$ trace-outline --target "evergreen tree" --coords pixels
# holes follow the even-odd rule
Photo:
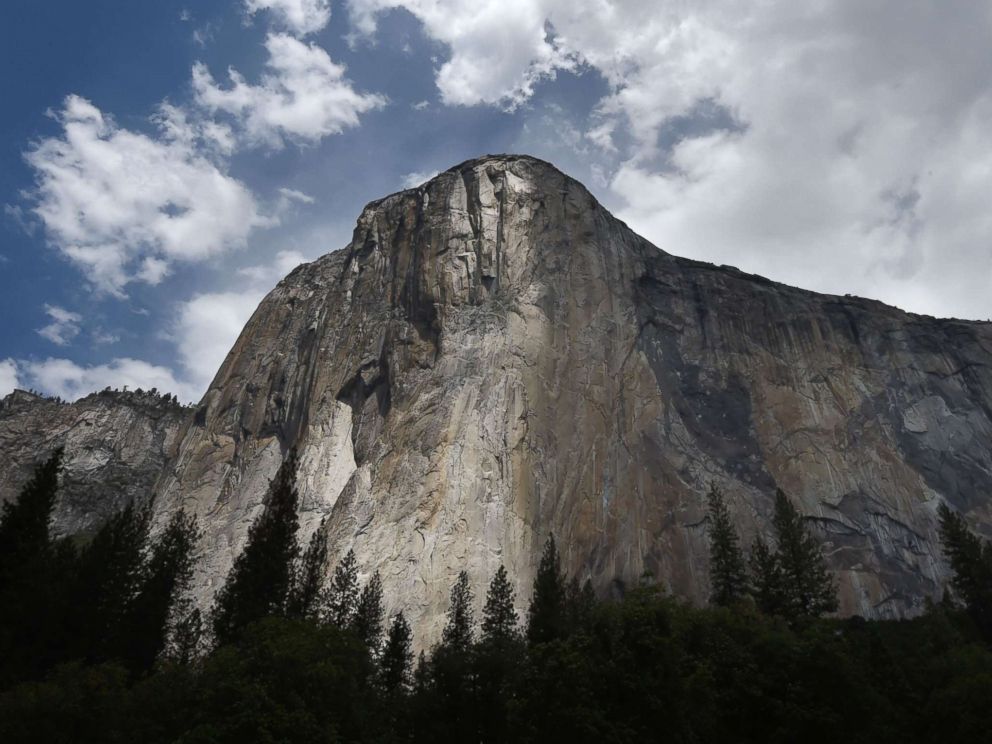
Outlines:
[[[324,569],[327,561],[328,546],[324,519],[312,536],[307,548],[297,566],[292,586],[287,603],[287,613],[290,617],[316,619],[322,614]]]
[[[299,550],[296,537],[297,527],[296,455],[292,451],[280,468],[270,487],[266,507],[249,531],[245,548],[235,561],[226,583],[217,595],[211,618],[215,638],[218,643],[224,644],[236,639],[247,625],[266,616],[281,614],[284,610],[292,575],[293,565]]]
[[[790,616],[815,617],[837,610],[837,599],[835,586],[822,556],[818,542],[808,531],[802,518],[786,495],[779,489],[776,494],[774,521],[777,540],[777,553],[788,595],[788,611]]]
[[[401,611],[395,616],[388,633],[386,643],[380,659],[380,674],[383,688],[388,692],[404,692],[409,688],[412,659],[412,633],[409,625]]]
[[[329,591],[328,604],[328,619],[330,623],[339,628],[346,628],[351,624],[357,605],[359,595],[356,558],[353,550],[349,550],[335,569]]]
[[[596,602],[595,594],[589,579],[580,585],[577,576],[569,582],[566,592],[565,611],[567,633],[571,634],[583,632],[589,628],[592,621]]]
[[[376,572],[362,590],[352,624],[355,633],[372,653],[377,653],[381,642],[383,618],[384,613],[382,601],[383,593],[380,575]]]
[[[515,639],[519,634],[518,627],[518,617],[514,607],[515,594],[505,568],[501,563],[489,586],[483,611],[482,632],[482,639],[484,643],[495,645],[501,645],[508,641]]]
[[[782,569],[777,555],[773,553],[765,541],[759,535],[752,546],[750,558],[752,593],[757,607],[766,614],[773,615],[780,615],[786,612],[788,605],[788,599]]]
[[[719,606],[730,606],[744,599],[748,593],[747,569],[739,544],[739,539],[720,490],[713,484],[708,495],[708,511],[710,522],[709,538],[710,552],[711,602]]]
[[[189,666],[200,657],[201,645],[203,634],[203,624],[202,615],[199,609],[191,604],[187,599],[183,599],[174,611],[167,642],[163,655],[166,660],[176,665]]]
[[[964,520],[959,514],[950,510],[944,503],[938,509],[941,538],[944,552],[950,562],[953,573],[952,586],[965,603],[969,612],[980,629],[988,638],[992,638],[992,544],[971,533]]]
[[[533,586],[533,592],[528,612],[527,639],[531,645],[547,642],[563,636],[566,622],[565,611],[566,587],[554,538],[550,534],[544,548]]]
[[[142,583],[148,537],[150,514],[147,509],[138,509],[131,503],[108,519],[80,554],[75,589],[79,627],[78,638],[80,655],[94,661],[125,656],[128,643],[130,612]]]
[[[132,671],[148,670],[165,647],[168,635],[170,617],[182,603],[192,578],[194,565],[193,551],[199,536],[195,518],[180,510],[171,519],[153,546],[142,570],[137,593],[130,605],[127,614],[123,654]]]
[[[0,590],[5,586],[19,566],[46,553],[50,549],[49,524],[56,497],[64,450],[60,447],[46,460],[35,467],[32,477],[22,489],[15,500],[3,504],[0,510]]]
[[[442,634],[442,643],[451,650],[462,652],[466,651],[471,645],[473,641],[473,629],[474,619],[472,607],[474,596],[470,588],[467,572],[461,571],[451,591],[449,608],[447,614],[448,620]]]

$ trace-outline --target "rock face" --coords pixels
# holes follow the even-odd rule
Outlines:
[[[16,391],[0,401],[0,453],[5,465],[0,471],[0,502],[13,499],[31,475],[34,464],[45,459],[61,445],[65,449],[61,487],[54,515],[54,532],[60,535],[87,533],[129,502],[148,503],[184,420],[190,416],[190,411],[154,393],[110,392],[95,393],[72,404],[67,404],[23,391]]]
[[[406,609],[423,644],[437,638],[455,574],[466,568],[479,596],[500,562],[517,581],[522,608],[546,536],[557,536],[569,572],[609,593],[649,572],[677,594],[702,602],[709,591],[704,493],[712,482],[723,489],[746,544],[768,530],[775,487],[786,490],[819,533],[840,588],[842,612],[882,618],[912,613],[941,591],[948,575],[936,534],[935,507],[947,501],[988,534],[992,528],[992,325],[915,316],[871,301],[813,294],[736,271],[673,257],[645,241],[602,208],[582,185],[532,158],[495,156],[462,164],[421,186],[372,203],[362,213],[350,245],[293,271],[262,301],[185,429],[156,491],[159,520],[181,506],[197,513],[205,531],[197,592],[205,599],[219,586],[262,506],[268,481],[290,448],[298,448],[303,540],[323,521],[331,541],[331,564],[353,547],[364,576],[380,570],[390,607]]]

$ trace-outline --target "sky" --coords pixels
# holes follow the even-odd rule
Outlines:
[[[154,388],[198,401],[258,301],[294,266],[345,246],[364,204],[483,153],[517,152],[546,159],[585,184],[606,207],[666,252],[742,269],[815,291],[866,296],[924,315],[986,320],[992,315],[992,3],[985,0],[723,0],[185,0],[7,0],[0,13],[0,396],[20,386],[71,399],[105,387]]]

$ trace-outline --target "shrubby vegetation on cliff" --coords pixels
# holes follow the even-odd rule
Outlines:
[[[294,475],[291,464],[274,480],[265,509],[207,624],[184,600],[196,527],[181,513],[160,536],[148,536],[146,515],[129,508],[114,518],[85,546],[50,538],[46,521],[57,491],[58,454],[39,468],[17,502],[5,506],[0,524],[0,740],[7,742],[63,741],[140,742],[549,742],[913,742],[986,740],[992,728],[992,653],[986,633],[992,549],[951,512],[942,513],[946,549],[955,571],[954,591],[967,605],[960,610],[949,597],[915,620],[883,622],[822,617],[834,608],[833,587],[816,546],[784,493],[777,498],[774,543],[757,547],[747,562],[718,492],[709,495],[714,606],[690,608],[649,583],[607,603],[564,574],[553,537],[548,539],[522,620],[512,583],[502,567],[483,591],[461,574],[454,585],[442,641],[415,661],[410,627],[401,613],[385,618],[381,583],[376,575],[360,587],[353,555],[343,559],[326,585],[321,581],[328,548],[319,529],[305,550],[297,543]]]

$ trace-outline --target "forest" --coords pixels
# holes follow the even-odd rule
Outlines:
[[[403,611],[389,615],[378,574],[361,584],[354,554],[349,552],[325,579],[329,548],[320,528],[306,546],[298,544],[296,460],[290,455],[271,484],[265,506],[209,611],[202,612],[190,599],[198,529],[195,520],[181,512],[153,534],[148,510],[130,505],[89,536],[53,537],[48,526],[58,494],[61,451],[37,467],[17,499],[4,505],[0,519],[0,742],[975,742],[992,740],[992,546],[945,505],[940,510],[942,545],[953,570],[951,586],[918,617],[896,622],[836,617],[836,590],[817,543],[786,494],[776,493],[772,542],[757,541],[744,552],[721,493],[713,487],[707,496],[711,586],[709,606],[696,608],[672,596],[649,575],[617,599],[603,598],[564,572],[554,537],[549,534],[529,596],[518,601],[511,578],[501,566],[486,587],[473,587],[463,570],[452,587],[442,638],[420,654]]]

